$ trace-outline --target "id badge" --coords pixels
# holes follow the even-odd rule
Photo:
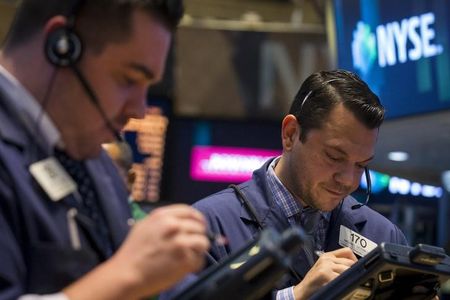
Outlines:
[[[29,170],[32,175],[41,187],[49,197],[53,201],[59,201],[68,195],[76,191],[77,187],[75,182],[66,171],[55,157],[50,157],[43,160],[37,162],[30,165]]]
[[[340,226],[339,241],[339,245],[351,248],[353,252],[361,257],[365,256],[367,254],[377,247],[377,244],[369,239],[358,233],[342,225]]]

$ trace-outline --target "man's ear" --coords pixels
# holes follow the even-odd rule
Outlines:
[[[58,15],[53,17],[49,20],[47,22],[45,26],[45,53],[49,62],[56,67],[67,67],[73,65],[79,61],[83,49],[80,37],[74,32],[70,23],[66,17]]]
[[[295,143],[299,140],[300,134],[300,126],[295,116],[291,114],[285,116],[282,122],[282,138],[283,150],[286,151],[290,151],[293,147]]]
[[[44,31],[47,37],[49,33],[51,33],[61,28],[67,27],[68,26],[68,22],[67,17],[60,15],[56,15],[58,16],[54,16],[48,20],[46,24],[45,23]]]

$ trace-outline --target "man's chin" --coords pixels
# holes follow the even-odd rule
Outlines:
[[[318,205],[317,209],[324,212],[330,212],[336,208],[341,202],[343,198],[332,198],[328,199],[326,203],[322,203],[321,205]]]

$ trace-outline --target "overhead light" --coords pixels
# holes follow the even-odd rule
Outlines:
[[[409,155],[407,152],[399,151],[394,151],[389,153],[388,154],[388,159],[394,161],[399,161],[397,162],[405,161],[409,159]]]

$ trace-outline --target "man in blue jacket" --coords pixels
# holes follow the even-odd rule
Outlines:
[[[128,204],[128,193],[113,164],[101,147],[102,143],[112,141],[129,118],[139,118],[145,115],[147,88],[161,80],[173,32],[183,13],[181,0],[22,0],[10,32],[0,53],[0,299],[141,299],[166,289],[185,275],[201,268],[209,243],[205,234],[206,223],[201,213],[186,205],[177,205],[156,209],[147,217],[133,225]]]
[[[281,230],[294,225],[301,225],[311,237],[311,243],[302,250],[293,264],[289,279],[281,285],[277,292],[277,299],[307,299],[319,288],[329,282],[348,268],[357,260],[357,256],[363,256],[381,242],[406,244],[406,239],[400,230],[388,220],[368,207],[361,205],[349,195],[358,188],[360,179],[374,155],[374,150],[380,126],[384,118],[384,110],[378,98],[361,79],[347,71],[339,70],[314,73],[304,82],[295,98],[288,115],[283,119],[281,133],[283,152],[281,156],[270,160],[261,168],[255,171],[251,180],[208,197],[193,205],[205,214],[211,231],[225,236],[228,240],[227,245],[213,245],[209,253],[217,262],[240,248],[266,227],[274,227]]]

